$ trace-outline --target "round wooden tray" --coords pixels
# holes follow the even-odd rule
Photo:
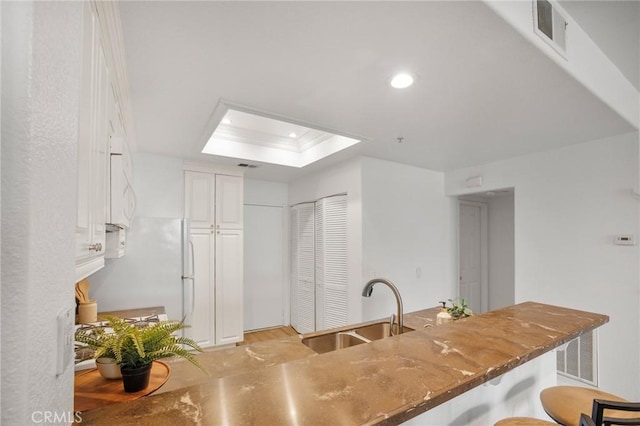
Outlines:
[[[123,384],[121,379],[106,379],[101,376],[97,369],[86,370],[76,373],[74,383],[74,411],[85,411],[111,404],[133,400],[152,393],[161,387],[168,379],[170,375],[170,367],[166,363],[159,361],[154,361],[152,366],[149,384],[147,388],[138,392],[128,393],[124,391]]]

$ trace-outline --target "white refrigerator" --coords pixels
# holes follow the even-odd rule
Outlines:
[[[135,217],[131,227],[127,232],[127,237],[124,257],[107,261],[106,267],[90,277],[91,288],[96,290],[91,297],[97,298],[99,311],[106,311],[157,306],[164,306],[169,319],[178,320],[185,318],[185,323],[190,324],[194,303],[193,248],[189,241],[189,232],[188,221],[183,219],[165,218]]]

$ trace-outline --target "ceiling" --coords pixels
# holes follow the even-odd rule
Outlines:
[[[138,151],[233,165],[244,161],[199,154],[211,134],[210,119],[218,102],[223,99],[316,126],[363,137],[365,141],[301,169],[267,164],[246,171],[246,176],[259,179],[288,181],[359,154],[441,171],[445,171],[528,154],[633,131],[631,126],[517,33],[482,2],[141,2],[121,2],[120,7]],[[406,90],[392,89],[387,82],[400,69],[419,75],[415,84]]]

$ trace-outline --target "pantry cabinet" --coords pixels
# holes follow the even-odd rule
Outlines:
[[[190,333],[201,346],[222,345],[242,341],[244,332],[243,291],[243,177],[228,172],[220,173],[202,166],[186,165],[184,179],[184,207],[185,217],[189,223],[189,236],[195,268],[193,312],[191,316]]]

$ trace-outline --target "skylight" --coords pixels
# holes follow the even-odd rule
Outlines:
[[[220,101],[211,118],[217,125],[201,153],[222,156],[300,168],[361,142],[361,139],[356,139],[325,130],[268,113],[255,111],[243,106]]]

